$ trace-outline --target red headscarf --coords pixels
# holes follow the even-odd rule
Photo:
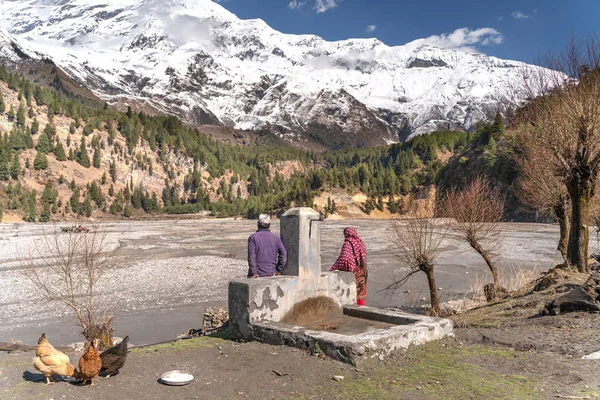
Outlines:
[[[359,237],[357,231],[353,228],[348,227],[344,231],[345,240],[341,250],[340,256],[329,271],[333,271],[337,270],[354,272],[358,268],[361,261],[365,261],[367,249],[363,242]]]

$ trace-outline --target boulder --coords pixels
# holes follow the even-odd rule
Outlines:
[[[560,313],[582,311],[595,312],[600,311],[600,308],[596,302],[596,297],[587,291],[582,286],[577,286],[567,293],[557,297],[543,308],[540,312],[541,315],[559,315]]]

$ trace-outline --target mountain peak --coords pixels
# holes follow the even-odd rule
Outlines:
[[[331,43],[315,35],[290,35],[273,30],[263,20],[241,20],[218,4],[209,0],[74,0],[57,2],[26,0],[0,2],[0,11],[4,15],[0,27],[9,31],[21,47],[51,59],[70,76],[91,89],[97,96],[110,103],[138,103],[161,112],[174,114],[193,124],[218,123],[242,129],[272,130],[285,139],[300,142],[310,137],[327,137],[326,132],[340,132],[340,137],[367,132],[374,139],[369,144],[384,144],[439,128],[471,128],[474,123],[494,115],[511,91],[512,81],[517,79],[524,64],[455,50],[434,47],[420,39],[402,46],[390,47],[376,39],[350,39]]]

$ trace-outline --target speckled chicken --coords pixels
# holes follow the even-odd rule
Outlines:
[[[128,352],[128,345],[129,337],[125,335],[125,338],[118,344],[104,351],[100,356],[102,360],[102,370],[106,370],[106,376],[108,377],[114,375],[118,373],[120,368],[122,368],[126,360]]]
[[[99,375],[102,366],[102,362],[99,354],[96,348],[98,343],[98,339],[93,339],[95,340],[89,342],[86,348],[86,351],[80,359],[78,364],[79,370],[75,376],[79,379],[83,380],[84,385],[87,381],[91,381],[90,386],[94,386],[94,379]]]
[[[75,368],[70,362],[69,357],[64,353],[55,349],[48,341],[45,333],[43,333],[39,339],[36,351],[36,356],[33,360],[34,367],[41,372],[45,377],[48,385],[53,384],[52,375],[74,376],[75,372]]]

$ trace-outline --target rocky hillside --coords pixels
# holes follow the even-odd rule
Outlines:
[[[263,212],[278,213],[292,206],[313,206],[328,215],[343,217],[384,217],[411,212],[411,207],[405,200],[433,183],[452,155],[467,147],[475,136],[461,131],[440,131],[416,137],[404,143],[387,146],[322,152],[309,152],[290,145],[282,146],[272,137],[261,145],[242,145],[216,140],[201,130],[191,128],[174,117],[152,116],[130,109],[124,114],[103,103],[84,104],[77,99],[37,85],[8,71],[0,65],[0,206],[6,220],[47,221],[53,219],[127,217],[149,213],[188,213],[208,212],[217,216],[244,216],[252,218]],[[247,139],[234,131],[234,137],[243,142]]]
[[[225,169],[220,177],[211,177],[206,165],[201,165],[188,155],[167,146],[159,147],[142,138],[133,143],[131,139],[123,135],[125,115],[108,110],[101,116],[90,114],[92,110],[72,101],[62,105],[56,93],[28,84],[25,89],[9,88],[11,83],[0,81],[0,133],[4,139],[0,141],[0,180],[5,182],[0,191],[0,209],[4,209],[4,220],[42,220],[87,217],[101,218],[107,214],[130,216],[139,211],[155,211],[164,206],[179,204],[180,199],[190,200],[190,175],[198,176],[196,185],[205,190],[208,201],[216,201],[223,196],[218,189],[222,186],[221,181],[228,180],[227,187],[243,198],[248,196],[246,180],[231,183],[233,174]],[[143,129],[136,114],[129,122],[133,129]],[[114,119],[102,117],[113,114]]]
[[[284,34],[274,30],[261,20],[241,20],[214,1],[98,0],[93,1],[73,0],[57,2],[26,0],[0,2],[0,59],[18,67],[21,74],[27,73],[27,64],[34,60],[50,60],[70,79],[108,103],[123,108],[176,115],[186,122],[196,125],[219,125],[243,130],[269,132],[284,140],[306,147],[336,148],[381,145],[398,142],[410,136],[440,129],[471,129],[476,122],[489,119],[506,106],[516,80],[527,65],[483,55],[433,47],[419,40],[394,48],[374,39],[354,39],[330,43],[317,36]]]

